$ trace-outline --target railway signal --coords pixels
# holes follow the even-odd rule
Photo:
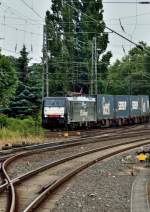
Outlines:
[[[137,155],[137,159],[141,162],[145,161],[147,159],[147,155],[143,153],[141,153]]]

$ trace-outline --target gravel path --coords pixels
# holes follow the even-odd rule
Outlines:
[[[56,203],[54,208],[49,211],[56,212],[80,212],[78,211],[87,212],[130,212],[130,200],[131,190],[132,184],[135,178],[134,176],[131,176],[131,165],[122,163],[122,157],[127,155],[126,153],[121,156],[113,157],[113,160],[108,160],[97,164],[86,170],[76,177],[75,183],[69,188],[69,186],[67,190],[61,199]]]

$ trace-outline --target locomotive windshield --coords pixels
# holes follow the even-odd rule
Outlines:
[[[65,105],[65,99],[59,99],[53,98],[55,99],[46,99],[44,103],[44,106],[47,107],[64,107]]]

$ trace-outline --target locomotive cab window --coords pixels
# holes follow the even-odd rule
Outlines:
[[[63,100],[59,99],[49,99],[45,100],[44,106],[47,107],[64,107],[65,105],[65,100],[61,99]]]

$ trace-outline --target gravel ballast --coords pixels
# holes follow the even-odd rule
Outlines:
[[[60,200],[55,204],[55,208],[52,209],[52,212],[77,212],[79,211],[86,212],[130,212],[130,204],[131,192],[132,184],[135,178],[136,177],[131,175],[131,170],[132,164],[127,164],[122,162],[122,157],[129,154],[123,154],[122,156],[118,156],[114,157],[110,160],[108,160],[98,163],[90,168],[89,168],[76,177],[73,185],[69,187]]]
[[[106,141],[102,142],[94,143],[83,145],[73,147],[69,147],[69,148],[52,151],[48,151],[36,154],[29,156],[24,157],[15,161],[11,164],[8,167],[8,172],[12,179],[20,175],[27,173],[27,172],[39,167],[43,165],[45,165],[56,160],[58,160],[64,157],[68,157],[74,154],[89,150],[96,148],[100,148],[105,146],[109,144],[109,145],[113,145],[116,143],[121,143],[125,141],[127,141],[127,139],[122,139],[119,141],[120,140],[114,141]],[[130,140],[135,140],[135,138],[133,138],[128,140],[132,141]]]

